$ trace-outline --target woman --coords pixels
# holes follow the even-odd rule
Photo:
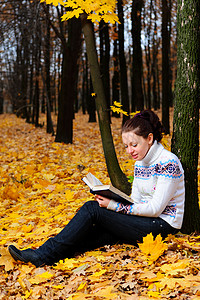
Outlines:
[[[178,158],[173,154],[165,149],[160,143],[162,138],[163,128],[158,116],[149,109],[137,114],[125,123],[122,129],[122,139],[127,151],[135,161],[134,179],[131,196],[133,200],[133,204],[125,205],[103,197],[98,195],[94,196],[96,201],[89,201],[84,204],[73,218],[58,235],[53,238],[49,238],[45,243],[36,250],[28,249],[20,251],[13,245],[9,246],[9,250],[14,259],[26,262],[31,262],[37,267],[47,264],[51,265],[62,259],[71,257],[77,252],[89,250],[108,244],[113,244],[117,242],[124,243],[135,244],[142,241],[143,237],[152,232],[154,236],[160,234],[165,238],[169,233],[174,234],[181,228],[183,219],[185,190],[184,183],[184,171]]]

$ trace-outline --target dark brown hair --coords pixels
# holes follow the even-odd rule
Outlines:
[[[149,133],[153,133],[153,141],[158,140],[156,141],[160,142],[162,138],[162,134],[165,131],[163,126],[158,117],[153,111],[149,110],[143,110],[143,111],[137,114],[132,118],[126,121],[122,128],[122,133],[133,131],[136,134],[143,137],[143,138],[147,138],[149,134]]]

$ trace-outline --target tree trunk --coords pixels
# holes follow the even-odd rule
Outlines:
[[[82,63],[82,88],[81,99],[82,113],[84,114],[86,113],[85,104],[86,100],[85,102],[86,96],[86,68],[87,68],[86,64],[86,60],[83,59],[83,55],[81,59]]]
[[[3,82],[0,78],[0,114],[3,114],[3,106],[4,102],[3,91]]]
[[[125,55],[124,48],[124,20],[123,5],[122,0],[118,0],[117,4],[118,10],[118,16],[120,23],[119,25],[118,23],[118,29],[119,49],[119,53],[120,73],[120,78],[121,98],[121,102],[123,106],[123,110],[127,112],[128,113],[130,112],[129,103],[128,83],[127,74],[127,68]],[[123,115],[123,123],[130,117]]]
[[[149,23],[148,21],[147,32],[147,46],[145,46],[146,63],[147,67],[147,96],[146,107],[150,109],[151,107],[151,71],[151,37],[151,33],[152,19],[153,5],[152,0],[150,2]]]
[[[96,106],[97,110],[100,129],[102,140],[103,147],[108,171],[112,184],[116,187],[120,189],[128,194],[130,193],[130,186],[124,173],[120,169],[115,151],[112,137],[109,119],[107,108],[106,100],[101,76],[95,44],[94,34],[92,28],[92,23],[87,19],[87,15],[83,14],[81,17],[82,22],[82,26],[85,39],[88,58],[90,68],[94,91],[96,94]]]
[[[108,24],[107,24],[103,21],[101,21],[99,25],[100,46],[100,71],[101,71],[104,88],[106,98],[107,106],[108,110],[110,107],[110,70],[109,66],[110,60],[110,48],[109,29]]]
[[[182,0],[178,0],[177,32],[178,36],[177,44],[178,48],[177,63],[177,76],[175,94],[174,125],[174,129],[172,143],[172,150],[181,160],[185,173],[186,198],[185,207],[185,212],[183,226],[183,232],[190,233],[196,231],[200,232],[200,214],[198,200],[198,175],[197,171],[198,165],[199,143],[199,114],[200,92],[200,17],[199,19],[200,4],[199,0],[190,0],[183,2]]]
[[[46,107],[47,105],[46,114],[46,123],[47,121],[46,132],[49,133],[54,133],[51,115],[52,110],[53,112],[53,107],[51,95],[51,88],[50,69],[50,47],[51,49],[50,42],[50,25],[48,21],[49,17],[49,6],[47,6],[46,17],[46,27],[45,46],[45,80],[46,100]]]
[[[156,0],[155,0],[154,5],[154,25],[153,42],[152,40],[153,46],[152,63],[152,69],[153,85],[152,89],[153,95],[153,106],[154,110],[157,110],[158,108],[158,98],[157,81],[157,74],[158,56],[159,40],[157,36],[157,13],[156,8],[157,10],[157,5]]]
[[[114,101],[118,101],[119,103],[119,97],[120,99],[119,92],[120,85],[119,78],[119,60],[118,39],[115,38],[114,40],[113,53],[113,59],[114,71],[112,81],[112,102],[114,105]],[[120,117],[120,114],[116,113],[117,112],[112,112],[112,116],[118,118]],[[116,33],[116,24],[114,29],[115,31]]]
[[[142,69],[143,71],[142,62],[142,58],[141,37],[141,15],[143,4],[143,0],[133,0],[132,5],[132,35],[133,47],[132,74],[132,109],[133,111],[138,110],[143,110],[144,106],[144,99],[142,87]]]
[[[57,129],[55,141],[57,142],[72,143],[73,141],[73,123],[74,111],[73,106],[74,108],[75,90],[75,85],[77,72],[76,71],[77,63],[80,51],[81,43],[81,25],[79,19],[74,18],[68,21],[69,26],[68,35],[68,41],[67,46],[66,44],[64,48],[63,59],[62,74],[61,83],[61,89],[59,99],[58,120],[57,125]]]
[[[87,122],[96,122],[96,109],[95,98],[90,94],[94,91],[93,90],[92,84],[90,71],[88,65],[88,60],[87,53],[85,54],[86,60],[86,97],[87,111],[89,115],[89,121]],[[92,27],[92,30],[94,30],[94,27]]]
[[[167,0],[162,0],[162,122],[165,128],[166,133],[170,133],[169,114],[170,94],[170,78],[169,65],[170,45],[170,39],[169,28],[168,30],[170,19],[169,21],[170,12],[169,1]]]

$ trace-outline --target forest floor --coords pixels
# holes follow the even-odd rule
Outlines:
[[[66,225],[83,203],[93,198],[82,179],[88,172],[92,172],[104,183],[109,183],[101,142],[98,124],[94,123],[88,123],[88,116],[77,114],[74,123],[74,143],[67,145],[54,142],[55,137],[45,133],[45,128],[37,128],[14,115],[0,115],[0,254],[0,299],[18,300],[25,299],[71,299],[92,299],[96,300],[111,299],[123,299],[127,300],[155,298],[168,299],[200,299],[200,262],[199,258],[200,244],[200,236],[194,234],[189,236],[179,233],[175,236],[169,236],[164,242],[158,237],[155,241],[150,234],[145,238],[143,243],[137,247],[125,244],[121,245],[106,246],[60,262],[55,265],[36,268],[31,264],[16,263],[8,253],[7,246],[13,244],[21,249],[29,247],[35,248],[43,244],[47,238],[56,234]],[[112,126],[113,137],[120,166],[127,176],[132,176],[134,163],[125,152],[121,140],[121,119],[112,119]],[[170,136],[165,136],[164,141],[165,147],[170,148]]]

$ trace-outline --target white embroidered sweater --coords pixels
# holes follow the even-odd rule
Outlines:
[[[159,143],[156,140],[148,152],[144,159],[135,163],[134,176],[131,197],[133,200],[133,204],[127,205],[111,200],[107,208],[114,211],[129,214],[150,217],[159,217],[166,221],[174,228],[180,229],[182,225],[184,210],[185,193],[184,176],[184,172],[181,164],[176,155],[167,150]]]

